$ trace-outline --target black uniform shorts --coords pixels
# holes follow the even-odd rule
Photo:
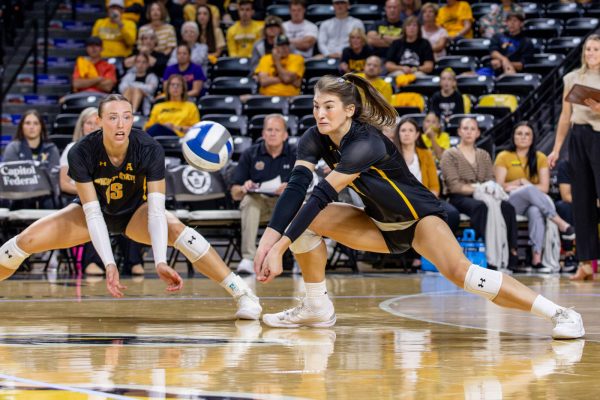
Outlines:
[[[102,214],[106,223],[109,234],[124,234],[127,226],[132,217],[134,213],[129,213],[121,215],[116,216],[112,215]],[[77,195],[73,201],[73,203],[77,204],[82,205],[81,201]]]

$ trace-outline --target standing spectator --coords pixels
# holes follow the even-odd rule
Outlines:
[[[504,33],[506,30],[506,20],[509,13],[523,13],[523,8],[511,0],[502,0],[500,4],[493,4],[490,12],[479,19],[479,30],[482,37],[491,38],[495,35]]]
[[[117,80],[116,69],[114,65],[101,58],[102,46],[102,41],[99,37],[93,36],[86,40],[86,48],[87,57],[77,57],[74,70],[72,77],[73,92],[88,91],[106,93],[110,93],[116,84]]]
[[[531,39],[525,36],[522,30],[525,17],[523,13],[511,13],[507,14],[506,23],[508,32],[494,35],[491,40],[490,50],[492,59],[491,65],[497,75],[502,74],[512,74],[523,70],[524,63],[528,58],[532,57],[535,51]]]
[[[421,29],[417,17],[411,16],[406,19],[403,24],[403,31],[401,35],[401,39],[394,41],[387,54],[387,61],[385,65],[387,71],[393,75],[404,74],[428,74],[433,71],[434,61],[432,48],[429,42],[421,37]]]
[[[227,48],[230,57],[245,57],[250,58],[252,55],[252,51],[254,43],[260,40],[264,24],[262,21],[256,21],[251,18],[254,16],[253,0],[237,0],[239,20],[227,29]]]
[[[306,5],[306,0],[291,0],[289,8],[291,20],[283,23],[284,32],[289,37],[293,53],[301,55],[305,58],[309,58],[313,56],[313,52],[314,46],[317,41],[318,33],[318,27],[313,23],[305,19]]]
[[[124,11],[122,17],[125,20],[129,20],[137,24],[139,21],[142,14],[144,10],[144,0],[124,0]],[[106,0],[106,6],[108,7],[112,0]]]
[[[212,58],[211,63],[215,63],[217,58],[221,55],[226,46],[225,38],[223,32],[219,26],[214,24],[214,18],[212,17],[211,10],[207,5],[200,5],[197,10],[197,23],[199,27],[199,42],[208,46],[209,57]]]
[[[205,71],[208,66],[208,46],[198,42],[199,36],[199,30],[198,25],[194,22],[186,22],[181,26],[182,44],[187,44],[191,51],[191,63],[201,66]],[[177,64],[177,50],[174,49],[167,64],[169,66]]]
[[[124,4],[123,0],[110,0],[108,3],[108,17],[98,19],[94,24],[92,31],[92,36],[98,36],[103,42],[103,48],[101,56],[105,58],[116,57],[126,57],[131,54],[136,40],[136,26],[133,21],[123,18],[124,8]]]
[[[233,199],[240,202],[242,232],[241,237],[241,243],[242,259],[237,269],[238,273],[254,273],[253,262],[256,251],[256,241],[260,222],[268,221],[279,197],[285,188],[296,159],[295,152],[287,142],[288,136],[286,122],[281,114],[272,114],[265,117],[262,135],[263,140],[244,151],[234,172],[231,193]],[[261,190],[261,184],[272,180],[279,180],[279,185],[275,188],[267,190]]]
[[[191,62],[191,50],[187,44],[179,44],[176,49],[177,59],[177,64],[169,66],[166,69],[163,76],[163,81],[167,81],[169,77],[175,74],[183,76],[186,83],[187,93],[187,97],[196,97],[200,96],[202,90],[203,84],[207,79],[200,65],[195,64]]]
[[[141,53],[136,56],[135,62],[135,66],[129,69],[125,75],[123,76],[119,85],[119,92],[123,94],[132,104],[132,109],[134,113],[138,111],[142,105],[143,115],[149,115],[151,104],[159,84],[159,80],[157,76],[149,70],[149,56],[145,54]]]
[[[258,64],[259,60],[265,55],[271,53],[275,43],[275,39],[284,32],[282,27],[283,21],[278,16],[267,16],[264,21],[263,38],[253,44],[252,55],[250,62],[250,66],[251,70],[254,70]]]
[[[468,2],[456,0],[447,0],[447,5],[441,7],[438,12],[437,20],[437,24],[445,29],[448,33],[450,40],[456,40],[462,38],[473,38],[473,32],[472,28],[473,22],[473,17],[471,8]]]
[[[349,47],[344,48],[339,67],[343,73],[352,72],[363,72],[367,58],[375,53],[374,49],[367,45],[367,39],[364,31],[358,28],[354,28],[349,35]]]
[[[200,121],[200,116],[197,106],[192,102],[188,101],[185,78],[178,74],[174,74],[169,77],[164,86],[166,101],[154,105],[150,114],[150,117],[144,128],[151,136],[176,136],[183,137],[189,128]]]
[[[561,160],[557,166],[557,181],[559,188],[560,199],[556,203],[556,208],[559,216],[572,225],[574,224],[573,211],[572,203],[573,203],[572,193],[571,189],[572,175],[570,164],[567,160]],[[562,272],[566,272],[570,273],[576,271],[578,262],[573,247],[573,240],[565,239],[563,237],[562,245],[564,252],[564,262]]]
[[[158,41],[156,48],[157,51],[169,56],[177,44],[176,32],[174,26],[166,22],[169,15],[164,5],[159,1],[155,1],[147,8],[146,17],[148,19],[149,23],[140,27],[138,36],[141,37],[144,32],[148,30],[153,30],[156,34]]]
[[[166,68],[168,59],[167,55],[155,50],[158,43],[158,39],[155,32],[152,30],[146,30],[140,34],[139,42],[134,51],[133,55],[125,59],[123,64],[127,68],[133,67],[135,63],[135,56],[138,54],[145,54],[149,57],[150,63],[150,72],[154,73],[158,77],[162,77]]]
[[[373,26],[374,29],[368,31],[367,36],[368,44],[376,49],[378,56],[382,58],[386,57],[389,48],[394,41],[400,39],[403,20],[401,19],[400,0],[387,0],[385,3],[385,18],[376,22]]]
[[[421,15],[423,23],[421,29],[422,37],[430,42],[436,62],[441,57],[446,56],[446,48],[448,41],[448,32],[437,24],[436,21],[438,13],[438,5],[431,3],[425,3],[421,9]]]
[[[422,139],[427,148],[431,149],[437,161],[440,160],[445,150],[450,149],[450,137],[448,133],[442,131],[440,119],[436,113],[429,111],[423,121],[423,132]]]
[[[274,96],[294,96],[299,95],[302,78],[304,74],[304,61],[303,57],[297,54],[291,54],[288,37],[284,35],[279,35],[276,39],[272,54],[267,54],[261,58],[255,72],[257,76],[260,87],[259,92],[261,95]]]
[[[385,98],[387,102],[391,104],[392,100],[392,89],[390,84],[381,78],[382,66],[382,62],[380,57],[374,55],[367,58],[365,64],[364,68],[364,72],[357,73],[357,75],[365,79]]]
[[[591,261],[600,259],[600,242],[598,234],[598,210],[597,206],[600,195],[600,166],[598,162],[598,150],[600,146],[600,103],[590,98],[584,100],[585,105],[570,102],[565,99],[575,83],[600,89],[600,81],[598,77],[600,70],[600,36],[592,33],[584,42],[581,58],[581,67],[564,76],[564,90],[562,110],[557,127],[554,149],[548,157],[549,167],[554,167],[559,157],[560,151],[567,135],[570,131],[568,150],[570,154],[568,158],[573,172],[571,186],[573,203],[574,223],[577,239],[577,254],[579,261],[579,267],[572,279],[579,280],[592,280],[594,276]]]
[[[213,26],[219,26],[221,21],[221,17],[219,8],[213,4],[209,4],[206,0],[196,0],[184,5],[183,12],[185,21],[195,21],[197,18],[198,9],[201,7],[206,7],[209,9],[211,21]]]
[[[349,34],[354,28],[359,28],[365,31],[365,27],[362,21],[349,15],[349,0],[333,0],[335,17],[323,21],[319,29],[318,43],[319,51],[324,57],[333,58],[340,58],[343,49],[349,45]]]
[[[445,68],[440,75],[440,91],[434,93],[429,102],[429,110],[433,112],[447,123],[450,117],[454,114],[464,114],[464,104],[462,94],[457,89],[457,84],[455,72],[450,68]]]

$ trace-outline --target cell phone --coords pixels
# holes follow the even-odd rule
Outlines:
[[[115,20],[119,18],[120,14],[118,11],[111,11],[111,19]]]

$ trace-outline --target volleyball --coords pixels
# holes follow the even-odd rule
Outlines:
[[[227,129],[221,124],[211,121],[201,121],[190,128],[187,132],[183,139],[182,150],[184,157],[188,164],[200,170],[212,172],[222,169],[230,158],[233,151],[233,141],[231,136]]]

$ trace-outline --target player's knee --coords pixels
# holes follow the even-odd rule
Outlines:
[[[473,264],[468,269],[464,282],[464,287],[465,291],[479,295],[493,301],[499,293],[502,284],[503,276],[501,272],[483,268]]]
[[[322,240],[322,237],[311,230],[307,229],[290,245],[290,249],[293,253],[298,254],[306,253],[311,251],[321,244]]]
[[[202,235],[193,229],[185,226],[174,242],[174,247],[183,253],[190,262],[194,263],[205,255],[210,250],[210,245]]]

